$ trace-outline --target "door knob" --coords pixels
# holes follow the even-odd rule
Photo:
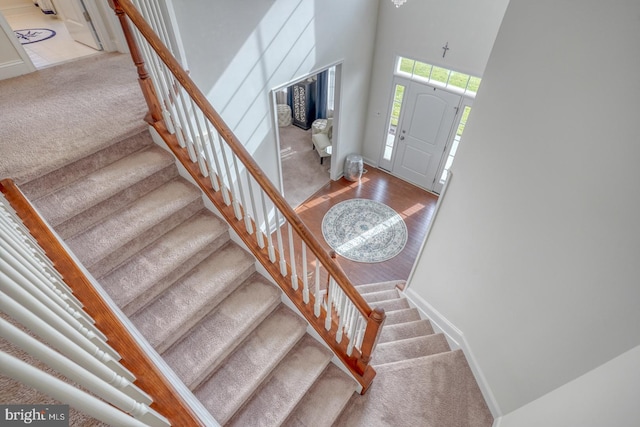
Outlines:
[[[406,138],[404,136],[400,136],[400,140],[404,140]]]

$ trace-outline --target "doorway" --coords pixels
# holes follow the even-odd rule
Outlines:
[[[40,69],[108,51],[117,51],[126,52],[124,37],[110,8],[100,2],[85,2],[81,0],[74,0],[52,3],[52,9],[37,6],[30,0],[0,0],[0,11],[19,42],[19,47],[26,53],[36,69]],[[46,33],[48,38],[42,37]],[[18,33],[14,31],[25,30]]]
[[[338,141],[338,107],[339,78],[342,65],[336,64],[300,79],[293,80],[272,90],[272,107],[274,111],[280,182],[281,192],[289,204],[295,209],[316,192],[331,181],[333,169],[332,156]],[[330,148],[325,147],[318,149],[318,144],[314,144],[314,135],[322,131],[325,135]],[[302,102],[301,93],[309,95],[311,91],[315,93],[310,101]]]
[[[461,96],[423,83],[396,78],[394,100],[398,100],[399,113],[393,137],[393,144],[387,144],[381,167],[389,171],[396,176],[422,188],[433,191],[440,164],[452,130],[459,108]]]
[[[439,194],[442,190],[448,176],[476,94],[482,78],[419,61],[399,56],[396,62],[388,118],[388,124],[379,161],[379,167],[426,190]]]

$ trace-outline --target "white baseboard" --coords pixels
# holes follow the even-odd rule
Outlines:
[[[452,349],[459,349],[463,351],[468,363],[495,421],[493,427],[497,427],[503,414],[471,350],[462,332],[439,312],[421,296],[419,295],[409,287],[403,293],[411,305],[419,311],[421,318],[429,319],[436,332],[442,332],[446,337],[449,344]]]

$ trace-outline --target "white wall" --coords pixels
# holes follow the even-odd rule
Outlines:
[[[409,286],[463,332],[504,415],[587,373],[640,343],[640,187],[640,145],[635,124],[640,116],[640,91],[638,43],[640,36],[640,3],[636,0],[538,0],[511,0],[495,43],[453,169],[454,176]],[[640,366],[634,365],[629,373],[636,376]],[[611,394],[621,394],[623,389],[611,389]]]
[[[395,58],[399,55],[438,65],[477,76],[482,76],[502,18],[509,0],[480,0],[432,1],[410,0],[399,8],[395,8],[391,0],[381,0],[379,10],[375,52],[369,103],[367,114],[367,124],[363,154],[368,163],[377,165],[388,125],[389,103],[391,96]],[[450,49],[444,58],[442,48],[447,42]]]
[[[499,427],[573,427],[636,426],[640,417],[640,406],[637,401],[640,394],[640,345],[596,369],[511,413],[500,420]]]
[[[280,182],[277,172],[277,153],[269,92],[273,88],[337,62],[343,61],[342,73],[343,81],[341,98],[338,149],[332,160],[341,166],[347,154],[359,150],[363,137],[366,103],[372,59],[377,8],[377,2],[369,0],[255,0],[251,2],[211,2],[207,0],[173,0],[176,18],[185,48],[185,53],[193,78],[235,133],[259,162],[274,183]]]

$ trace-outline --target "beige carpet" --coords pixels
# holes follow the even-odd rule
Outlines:
[[[100,55],[45,69],[19,77],[0,81],[0,178],[13,178],[18,184],[26,182],[87,155],[95,152],[127,135],[139,132],[144,126],[142,119],[147,110],[138,85],[136,72],[129,55],[113,53]]]

